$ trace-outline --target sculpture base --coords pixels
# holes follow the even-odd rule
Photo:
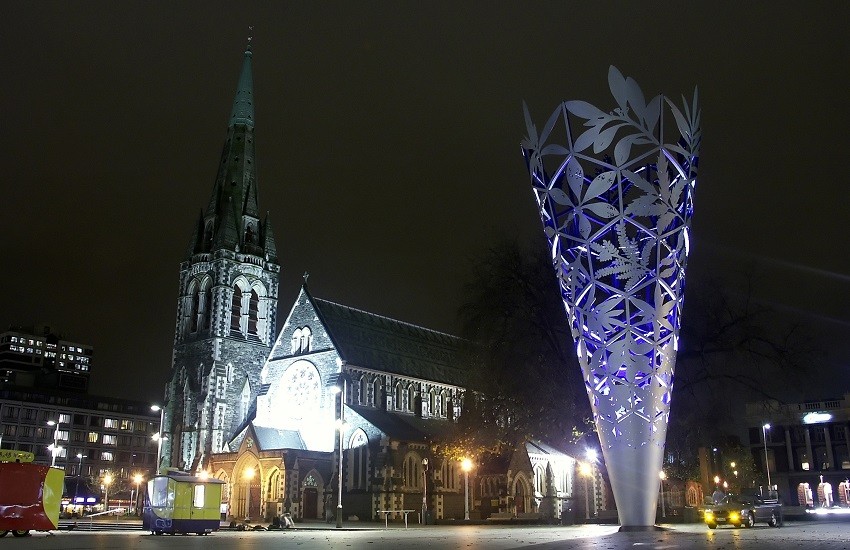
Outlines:
[[[647,526],[621,526],[617,532],[639,532],[662,531],[667,531],[670,529],[656,525],[651,525]]]

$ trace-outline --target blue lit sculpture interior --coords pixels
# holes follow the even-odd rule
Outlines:
[[[636,82],[611,66],[607,79],[617,105],[608,113],[584,101],[567,101],[558,106],[539,133],[524,105],[527,133],[522,146],[557,273],[622,526],[627,527],[652,526],[654,521],[669,410],[683,296],[700,135],[696,91],[690,105],[684,98],[681,109],[660,94],[647,102]]]

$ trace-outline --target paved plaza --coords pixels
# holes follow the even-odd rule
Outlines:
[[[222,531],[206,536],[155,536],[139,531],[89,532],[77,531],[69,532],[37,533],[25,538],[7,537],[0,541],[0,549],[55,550],[159,549],[248,550],[295,548],[302,550],[335,549],[369,549],[436,550],[440,549],[481,550],[503,550],[521,548],[536,550],[613,550],[686,549],[695,548],[748,550],[773,549],[826,550],[850,549],[850,523],[833,521],[809,521],[805,522],[789,522],[780,529],[759,526],[747,529],[721,528],[713,531],[700,524],[677,524],[660,531],[620,533],[617,526],[604,525],[552,526],[526,526],[473,525],[409,527],[391,525],[388,530],[371,523],[367,526],[340,529],[324,526],[315,526],[279,532],[248,532]]]

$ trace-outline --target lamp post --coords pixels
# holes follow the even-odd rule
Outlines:
[[[767,439],[766,433],[771,427],[769,423],[767,423],[762,426],[763,432],[764,451],[765,457],[765,468],[767,476],[768,491],[772,490],[771,489],[771,483],[768,458]]]
[[[51,451],[52,456],[51,463],[51,467],[55,467],[55,460],[60,448],[58,445],[58,433],[60,421],[48,420],[47,423],[49,426],[54,427],[53,444],[48,447]]]
[[[469,472],[472,468],[473,465],[471,460],[468,458],[464,458],[461,462],[461,467],[464,473],[465,484],[465,488],[464,513],[464,520],[468,521],[470,519],[469,514]]]
[[[344,419],[344,412],[346,389],[346,381],[343,375],[340,373],[336,383],[331,389],[332,393],[340,393],[340,410],[338,422],[339,440],[338,480],[338,497],[336,519],[336,528],[342,528],[342,501],[343,479],[343,455]]]
[[[592,475],[592,465],[586,462],[579,463],[579,471],[580,475],[584,478],[585,508],[585,517],[586,521],[590,519],[590,508],[589,493],[588,480]]]
[[[74,498],[74,503],[76,504],[77,499],[79,491],[79,485],[80,479],[82,475],[82,464],[83,454],[79,452],[76,456],[79,460],[75,491]]]
[[[666,514],[664,494],[664,487],[663,483],[666,478],[666,474],[662,469],[659,473],[660,482],[661,498],[661,504],[662,518],[666,518]]]
[[[246,520],[250,520],[250,485],[253,478],[255,474],[255,471],[251,466],[244,471],[243,477],[246,483],[246,503],[245,516]]]
[[[149,408],[154,412],[160,412],[160,418],[159,431],[152,436],[152,440],[157,441],[157,450],[156,473],[159,473],[161,466],[161,455],[162,441],[166,437],[163,432],[164,414],[164,407],[154,404]]]
[[[427,457],[422,459],[423,473],[423,489],[421,524],[427,525],[427,471],[429,462]]]
[[[105,488],[104,507],[104,511],[109,511],[108,499],[108,495],[109,485],[112,483],[113,479],[111,474],[107,472],[103,478],[103,484]]]
[[[137,473],[132,477],[136,487],[135,490],[135,497],[131,500],[133,500],[133,511],[136,515],[139,507],[137,506],[140,493],[140,485],[143,480],[143,476],[139,473]]]

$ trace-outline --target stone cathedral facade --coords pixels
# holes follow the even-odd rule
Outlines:
[[[463,518],[464,484],[459,462],[433,453],[435,444],[451,439],[462,411],[466,384],[464,343],[463,339],[312,296],[305,281],[278,334],[276,324],[280,267],[269,219],[260,215],[255,164],[252,52],[249,46],[245,54],[212,196],[206,208],[200,212],[181,269],[171,378],[166,387],[160,467],[207,473],[225,482],[221,512],[231,518],[264,521],[286,512],[304,520],[333,517],[342,487],[343,518],[380,519],[378,510],[427,510],[433,518]],[[478,500],[469,507],[484,514],[557,516],[573,494],[576,460],[550,447],[524,445],[502,462],[478,465],[470,490]]]
[[[258,203],[255,155],[253,89],[250,46],[245,53],[213,192],[207,207],[200,212],[184,260],[181,264],[171,380],[167,386],[163,422],[167,436],[162,443],[162,463],[193,472],[213,454],[224,450],[227,438],[244,422],[259,390],[260,370],[274,343],[280,268],[273,234],[268,217],[261,217]]]

